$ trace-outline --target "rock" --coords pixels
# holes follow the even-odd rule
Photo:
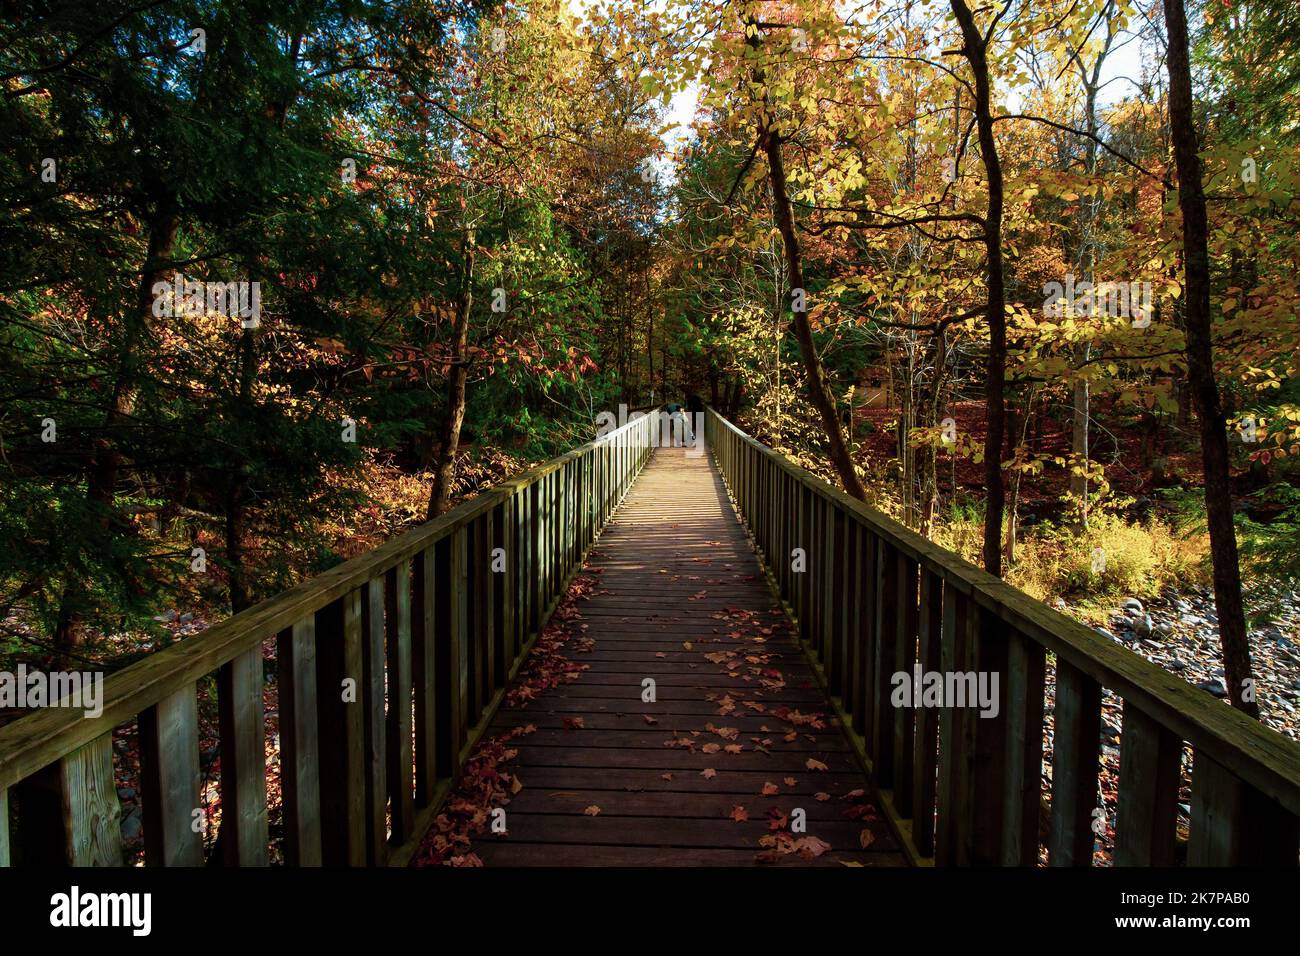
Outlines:
[[[117,794],[120,799],[126,801],[133,800],[136,795],[135,789],[128,787],[117,787]]]
[[[1173,658],[1166,665],[1170,670],[1179,671],[1185,670],[1189,666],[1187,662],[1177,658]]]
[[[1122,607],[1127,611],[1131,610],[1141,615],[1145,610],[1141,601],[1135,597],[1131,597],[1124,600]]]
[[[194,617],[194,613],[187,612],[179,616],[179,622],[183,624],[192,621]]]
[[[1067,608],[1067,605],[1063,598],[1059,597],[1055,597],[1049,605],[1056,610],[1063,611]]]
[[[177,618],[177,612],[173,609],[159,615],[154,615],[153,620],[160,623],[169,623],[175,621]]]
[[[1093,627],[1094,631],[1100,635],[1116,642],[1121,642],[1120,638],[1110,631],[1104,628],[1098,627]]]
[[[1145,613],[1136,619],[1133,626],[1136,633],[1142,637],[1147,637],[1151,635],[1154,629],[1153,621],[1150,615]]]
[[[142,832],[142,824],[141,815],[138,809],[136,809],[123,819],[120,827],[122,839],[129,842],[138,839]]]
[[[1200,689],[1205,690],[1217,697],[1222,698],[1227,698],[1227,692],[1223,681],[1217,678],[1212,678],[1195,685]]]

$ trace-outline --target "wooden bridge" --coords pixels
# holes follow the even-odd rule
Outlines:
[[[219,728],[221,831],[219,863],[265,866],[275,851],[290,865],[407,865],[482,736],[531,722],[510,766],[525,785],[509,804],[507,834],[480,836],[474,848],[488,864],[739,864],[768,859],[873,865],[1092,864],[1104,686],[1124,701],[1114,859],[1118,865],[1171,864],[1181,860],[1177,820],[1184,743],[1194,752],[1185,862],[1205,865],[1296,864],[1300,830],[1300,747],[1089,629],[1060,615],[817,479],[708,412],[707,453],[654,447],[658,416],[646,416],[474,498],[434,521],[108,677],[100,716],[51,707],[0,728],[0,864],[122,865],[114,737],[137,742],[145,862],[160,865],[204,864],[199,703],[214,688]],[[582,606],[582,674],[517,710],[503,708],[508,687],[584,561],[601,584]],[[998,673],[996,715],[968,707],[893,707],[893,676],[921,671]],[[268,773],[265,674],[274,671],[276,749]],[[1045,693],[1054,672],[1054,733],[1044,791]],[[268,775],[280,784],[268,808]]]

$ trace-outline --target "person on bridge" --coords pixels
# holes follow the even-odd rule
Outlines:
[[[670,418],[670,445],[674,447],[687,445],[687,430],[689,425],[681,404],[671,403],[666,406],[666,410]]]

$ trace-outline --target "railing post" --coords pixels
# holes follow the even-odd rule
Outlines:
[[[398,847],[412,837],[414,824],[413,789],[413,764],[414,760],[412,711],[413,701],[411,601],[411,563],[404,560],[385,574],[385,593],[387,636],[388,701],[387,722],[387,786],[391,803],[391,843]]]
[[[327,865],[361,866],[365,864],[365,714],[363,701],[360,590],[353,590],[316,613],[318,723],[320,736],[329,745],[320,747],[322,861]]]
[[[1058,656],[1056,665],[1055,730],[1053,768],[1052,828],[1049,846],[1050,864],[1054,866],[1091,866],[1095,842],[1092,828],[1097,802],[1097,784],[1100,762],[1099,754],[1101,695],[1100,684]]]
[[[309,617],[280,632],[277,652],[281,755],[281,782],[285,836],[284,849],[286,864],[293,866],[321,866],[319,749],[318,745],[316,691],[316,650],[314,617]]]
[[[1182,741],[1146,715],[1128,700],[1123,705],[1119,789],[1115,830],[1114,865],[1119,866],[1172,866],[1176,864],[1176,829],[1182,750]]]
[[[414,705],[415,805],[422,809],[432,803],[446,755],[441,753],[437,710],[438,682],[436,645],[438,634],[437,616],[442,609],[438,583],[440,568],[439,554],[446,545],[446,538],[417,552],[412,561],[412,664]]]
[[[381,577],[367,581],[361,596],[362,621],[361,632],[362,645],[363,729],[363,760],[365,783],[364,826],[367,864],[373,866],[383,865],[387,860],[387,733],[385,705],[388,690],[385,669],[385,579]]]
[[[1009,635],[1005,700],[1008,710],[1006,726],[1006,770],[1003,841],[1001,863],[1010,866],[1035,866],[1038,862],[1038,838],[1042,796],[1042,779],[1045,670],[1045,652],[1042,646],[1012,631]]]
[[[146,860],[151,865],[176,866],[202,866],[204,861],[201,829],[195,826],[202,821],[203,808],[201,803],[196,690],[194,684],[188,684],[141,713],[139,720],[142,803]]]
[[[228,866],[262,866],[268,863],[268,835],[263,694],[264,689],[262,648],[260,643],[218,669],[218,695],[221,766],[220,788],[222,807],[220,837],[224,862]]]

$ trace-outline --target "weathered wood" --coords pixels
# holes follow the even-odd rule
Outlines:
[[[877,576],[874,586],[877,597],[871,632],[871,645],[873,649],[875,692],[871,756],[875,783],[881,787],[893,787],[896,708],[892,705],[893,676],[899,669],[895,656],[896,647],[895,632],[898,613],[899,579],[898,554],[882,541],[878,541],[876,555]]]
[[[1182,741],[1145,715],[1136,707],[1126,701],[1123,710],[1119,790],[1115,831],[1114,864],[1118,866],[1173,866],[1176,862],[1176,827],[1181,769]]]
[[[525,710],[499,712],[489,734],[534,722],[539,729],[510,743],[518,754],[506,768],[525,785],[506,808],[506,836],[481,835],[472,849],[494,865],[529,865],[543,852],[557,865],[579,859],[611,859],[606,851],[617,849],[631,862],[645,862],[652,848],[679,858],[718,861],[702,854],[724,847],[734,854],[726,862],[756,864],[769,807],[805,810],[809,834],[830,843],[829,857],[867,865],[902,864],[897,843],[879,813],[866,820],[848,820],[844,814],[848,792],[867,788],[861,767],[833,720],[815,729],[773,715],[783,702],[804,713],[826,709],[813,674],[772,594],[752,581],[759,569],[750,545],[732,517],[723,489],[708,461],[689,458],[681,449],[661,449],[623,502],[590,561],[605,591],[581,602],[584,639],[595,645],[574,657],[589,667],[577,680],[547,690]],[[764,667],[779,673],[786,687],[770,691],[738,678],[710,654],[731,649],[761,653]],[[742,612],[771,631],[742,645],[721,637],[714,614],[728,607]],[[641,681],[651,675],[657,682],[657,700],[643,703]],[[663,744],[700,731],[694,750]],[[706,730],[710,723],[733,737],[741,752],[722,751],[734,739]],[[645,630],[634,628],[630,615],[646,614]],[[749,820],[732,819],[735,806],[746,808]],[[586,722],[579,729],[563,720],[581,714]],[[780,791],[774,796],[759,795],[769,781]],[[825,561],[819,537],[812,560]],[[732,696],[735,710],[723,714],[725,696]],[[645,529],[672,529],[659,540]],[[772,738],[760,752],[751,738]],[[583,813],[593,803],[602,809],[597,817]],[[800,731],[792,741],[784,740],[784,729]],[[813,798],[819,792],[833,795],[829,802]],[[721,592],[712,602],[700,591]],[[784,863],[806,865],[794,854]],[[872,838],[863,850],[862,831]],[[746,699],[765,710],[747,708]]]
[[[1272,866],[1292,868],[1296,866],[1300,839],[1297,817],[1257,790],[1244,783],[1211,757],[1199,751],[1194,751],[1193,761],[1190,836],[1187,861],[1189,866]]]
[[[449,545],[446,541],[440,541],[428,550],[416,556],[412,562],[412,662],[414,706],[415,806],[422,808],[431,804],[444,760],[437,729],[437,655],[438,615],[442,609],[442,597],[439,593],[437,583],[439,572],[438,554]]]
[[[1052,866],[1091,866],[1095,842],[1093,827],[1098,807],[1097,784],[1100,762],[1100,727],[1101,687],[1087,675],[1058,658],[1056,676],[1052,806],[1049,860]]]
[[[933,708],[923,708],[917,713],[914,742],[912,834],[918,852],[924,856],[933,856],[935,851],[935,815],[938,759],[937,748],[940,712]],[[918,663],[923,673],[937,670],[940,665],[943,612],[943,598],[942,579],[926,570],[920,573],[918,629],[919,636]]]
[[[277,653],[281,759],[281,781],[285,838],[284,853],[287,864],[297,866],[321,866],[319,737],[317,731],[317,684],[315,622],[312,617],[297,622],[279,635]]]
[[[895,623],[892,639],[892,668],[911,682],[917,658],[918,612],[918,564],[899,551],[896,560],[896,608]],[[914,708],[895,708],[892,726],[893,740],[893,806],[902,817],[912,816],[913,791],[913,771],[915,722],[922,709]]]
[[[361,596],[361,639],[363,734],[365,856],[367,865],[383,865],[387,858],[388,831],[387,814],[388,801],[387,772],[387,733],[385,704],[388,691],[385,664],[386,657],[385,582],[381,577],[368,583]]]
[[[106,734],[60,761],[59,772],[65,853],[68,865],[76,867],[117,867],[123,864],[120,830],[120,808],[113,769],[112,734]]]
[[[220,839],[223,861],[228,866],[265,866],[269,860],[263,684],[263,649],[259,646],[243,653],[218,670],[218,695],[221,765],[221,810]]]
[[[965,819],[968,771],[967,755],[963,750],[962,732],[965,722],[961,712],[950,706],[943,706],[939,714],[938,767],[936,797],[935,862],[940,865],[955,865],[961,862],[964,848],[962,826],[969,822]],[[968,599],[961,593],[945,587],[942,596],[942,627],[940,649],[940,672],[949,673],[966,669],[968,653],[968,620],[973,611]]]
[[[9,809],[8,790],[0,787],[0,867],[9,867],[11,863],[11,855],[9,831]]]
[[[465,697],[468,674],[466,658],[466,621],[465,608],[466,560],[465,535],[459,534],[438,544],[436,560],[437,613],[435,619],[435,677],[437,773],[438,778],[451,778],[459,765],[460,749],[466,735],[465,712]]]
[[[491,538],[492,561],[491,586],[489,598],[493,613],[492,622],[492,657],[493,661],[492,684],[494,689],[505,686],[510,668],[514,660],[515,652],[512,642],[514,611],[512,580],[515,558],[512,551],[514,513],[513,500],[508,499],[502,503],[494,519]],[[580,514],[583,525],[579,538],[585,542],[588,517],[585,498]],[[501,564],[494,563],[497,555],[501,557]]]
[[[178,866],[201,866],[204,861],[202,834],[204,815],[200,793],[200,774],[198,744],[197,701],[194,687],[190,686],[167,697],[140,714],[139,723],[141,772],[140,776],[146,861],[151,865]]]
[[[386,717],[387,735],[386,755],[388,762],[386,779],[391,809],[391,843],[399,846],[411,837],[414,820],[414,777],[412,665],[411,588],[411,567],[408,561],[388,571],[385,577],[387,685],[388,705]]]
[[[1045,653],[1041,647],[1020,635],[1008,634],[1005,703],[1007,710],[1005,746],[1006,750],[1001,863],[1008,866],[1036,866],[1038,862],[1040,812],[1042,801],[1042,780],[1045,680]]]
[[[361,629],[361,594],[355,590],[316,615],[318,726],[321,740],[329,744],[320,747],[321,833],[322,863],[333,866],[360,866],[366,863],[366,800],[365,715]]]

